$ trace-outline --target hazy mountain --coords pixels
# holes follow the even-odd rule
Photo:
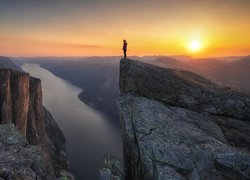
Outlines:
[[[119,92],[118,88],[119,64],[120,57],[114,57],[90,57],[86,58],[72,57],[48,57],[44,58],[40,57],[32,58],[22,58],[22,63],[27,62],[37,63],[49,70],[56,75],[65,79],[84,90],[79,96],[81,100],[95,108],[108,112],[112,114],[117,114],[117,109],[116,104]],[[188,70],[199,74],[216,83],[226,87],[230,87],[235,90],[248,93],[250,90],[250,75],[249,66],[250,58],[244,57],[243,59],[231,62],[215,58],[197,59],[193,59],[187,56],[144,56],[135,58],[151,64],[153,64],[167,68],[176,68]]]
[[[148,63],[164,67],[169,68],[177,68],[186,69],[191,68],[187,63],[183,63],[182,61],[172,58],[173,57],[161,56],[163,57],[158,57],[158,58],[146,61]]]
[[[231,62],[240,60],[244,59],[248,57],[249,59],[249,56],[226,56],[224,57],[216,57],[216,59],[221,60],[223,60]]]
[[[88,58],[83,58],[80,60],[70,60],[61,62],[53,60],[45,62],[45,61],[41,62],[37,61],[31,61],[38,63],[45,68],[49,70],[56,75],[62,78],[67,80],[73,84],[83,89],[83,92],[79,94],[79,97],[82,101],[95,108],[109,113],[111,116],[115,115],[117,119],[117,110],[116,101],[119,95],[118,81],[119,75],[119,58],[115,57],[90,57]]]
[[[10,58],[6,57],[0,56],[0,69],[7,68],[14,69],[12,70],[22,71],[20,67],[19,69],[18,65],[17,67],[16,64],[12,62]]]
[[[249,82],[250,74],[250,70],[249,66],[250,62],[250,58],[245,57],[244,59],[232,61],[232,62],[228,61],[210,58],[202,59],[196,59],[188,61],[182,62],[174,59],[168,58],[159,58],[151,61],[147,61],[151,64],[154,64],[162,67],[169,68],[176,68],[188,70],[197,73],[218,84],[222,86],[229,87],[235,90],[246,93],[250,92],[250,80]]]

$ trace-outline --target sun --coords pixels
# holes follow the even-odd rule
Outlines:
[[[197,52],[201,50],[202,48],[202,44],[200,39],[191,39],[188,46],[189,50],[193,52]]]

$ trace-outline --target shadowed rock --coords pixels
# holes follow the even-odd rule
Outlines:
[[[166,69],[132,60],[122,59],[120,66],[120,84],[121,96],[119,100],[119,105],[120,117],[124,147],[125,175],[128,180],[141,179],[172,179],[249,179],[250,177],[250,140],[249,103],[249,97],[244,97],[225,90],[200,76],[187,71],[183,71],[172,69]]]
[[[54,175],[50,172],[48,168],[48,164],[45,157],[44,158],[44,153],[39,146],[34,146],[28,144],[24,135],[20,132],[16,130],[14,124],[1,124],[0,127],[0,178],[7,179],[23,179],[27,180],[40,179],[55,179]]]
[[[10,135],[5,142],[7,145],[20,144],[18,141],[25,140],[27,146],[32,145],[42,152],[34,152],[34,156],[40,153],[43,163],[41,166],[37,165],[37,169],[45,167],[44,173],[42,177],[35,172],[29,179],[55,179],[62,176],[68,177],[71,179],[75,179],[69,172],[69,165],[67,159],[65,147],[65,140],[64,136],[51,115],[43,106],[42,97],[42,89],[40,80],[29,76],[29,74],[16,71],[12,69],[0,69],[0,124],[14,124],[17,131],[22,134],[22,137],[16,133]],[[9,165],[5,170],[0,168],[0,178],[2,173],[8,174],[8,176],[14,177],[15,168],[20,168],[20,172],[25,170],[22,165],[18,165],[18,157],[12,161],[17,161]],[[12,151],[15,146],[8,146],[8,150],[0,149],[0,154],[3,152]],[[2,162],[0,162],[0,167],[2,167],[4,163],[4,157],[9,158],[2,155]],[[25,165],[24,168],[26,168],[29,173],[33,173],[25,167],[29,165]],[[25,176],[24,179],[29,178]],[[32,178],[34,174],[35,178]]]
[[[227,116],[246,120],[250,120],[250,98],[241,96],[233,93],[232,91],[227,91],[206,79],[198,75],[188,71],[173,69],[167,69],[133,60],[126,59],[122,59],[120,65],[120,89],[122,93],[130,93],[156,100],[172,105],[200,112],[208,112],[212,114]]]

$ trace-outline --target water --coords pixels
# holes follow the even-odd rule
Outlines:
[[[51,113],[66,137],[67,145],[66,143],[68,157],[70,161],[70,167],[77,180],[93,180],[98,179],[98,169],[100,168],[103,156],[108,153],[113,153],[122,159],[122,150],[121,139],[118,122],[115,123],[97,111],[84,104],[78,98],[78,94],[83,90],[56,76],[49,71],[41,67],[37,64],[23,64],[22,69],[29,73],[34,77],[40,78],[42,82],[43,96],[43,102],[45,106]]]

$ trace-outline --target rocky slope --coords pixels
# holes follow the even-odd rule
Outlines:
[[[9,59],[8,57],[0,56],[0,69],[4,68],[8,68],[19,71],[24,72],[20,69],[22,68],[17,67],[14,62]]]
[[[143,63],[138,61],[126,59],[122,59],[120,63],[120,87],[121,95],[119,101],[119,107],[124,146],[125,175],[128,180],[138,179],[246,179],[250,179],[250,97],[243,96],[236,94],[232,91],[224,89],[196,74],[182,70],[161,68],[156,66]]]
[[[40,80],[29,76],[29,74],[16,71],[12,69],[0,69],[0,124],[7,124],[5,125],[1,125],[3,136],[1,136],[2,148],[0,148],[1,155],[5,153],[11,155],[7,156],[1,156],[0,165],[0,177],[7,179],[15,179],[18,177],[22,177],[24,179],[55,179],[63,176],[67,176],[71,177],[70,173],[68,173],[68,164],[65,151],[65,141],[64,136],[47,110],[43,107],[42,100],[42,93],[41,82]],[[10,152],[14,151],[22,152],[14,155]],[[8,143],[8,139],[13,140],[15,143]],[[9,164],[9,157],[11,161]],[[15,128],[11,125],[14,124]]]

